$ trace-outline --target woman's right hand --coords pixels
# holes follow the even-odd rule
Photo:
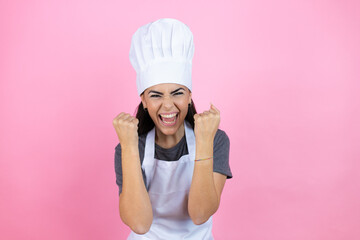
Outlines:
[[[123,173],[122,176],[122,191],[119,197],[119,213],[123,222],[133,230],[136,234],[144,234],[149,231],[151,225],[153,220],[153,215],[151,202],[143,178],[138,146],[138,126],[139,120],[129,114],[122,112],[113,119],[113,124],[119,139],[121,146],[121,164]]]
[[[121,147],[132,146],[138,146],[138,131],[137,133],[139,120],[135,117],[134,117],[127,113],[121,112],[120,114],[116,116],[113,120],[113,125],[116,131]]]

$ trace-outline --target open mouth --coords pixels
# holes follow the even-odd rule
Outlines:
[[[173,112],[175,113],[163,114],[159,114],[159,117],[161,121],[160,121],[163,125],[167,126],[171,126],[175,125],[178,119],[178,117],[179,113],[177,113]]]

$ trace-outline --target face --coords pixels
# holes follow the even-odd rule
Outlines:
[[[188,106],[191,102],[191,93],[188,88],[184,86],[179,84],[169,83],[164,83],[153,86],[145,90],[141,97],[144,108],[147,108],[148,112],[154,123],[157,129],[158,129],[165,135],[172,135],[176,134],[180,127],[183,123],[188,111]]]

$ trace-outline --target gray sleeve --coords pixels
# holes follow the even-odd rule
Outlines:
[[[222,130],[218,129],[214,139],[214,150],[213,171],[216,172],[220,173],[227,176],[227,180],[228,179],[232,178],[232,175],[229,163],[229,154],[230,142],[228,137],[226,133]]]
[[[120,142],[115,148],[114,161],[116,177],[116,185],[117,183],[119,190],[118,192],[119,196],[122,191],[122,185],[123,183],[122,174],[121,152],[121,147]],[[144,148],[141,144],[144,142],[139,139],[139,152],[141,163],[142,163],[144,155],[143,151],[144,149]],[[145,187],[146,185],[146,179],[145,172],[141,168]]]

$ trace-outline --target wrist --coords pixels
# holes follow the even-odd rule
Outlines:
[[[202,142],[196,143],[196,158],[207,158],[213,155],[213,142],[209,142],[211,141],[207,142]]]
[[[197,148],[208,147],[212,147],[213,145],[213,140],[209,138],[205,139],[196,139],[196,146]]]
[[[213,142],[215,135],[216,134],[207,133],[205,134],[195,134],[195,138],[197,143],[200,142],[198,143],[203,142]]]
[[[121,146],[122,151],[131,152],[129,153],[134,152],[138,152],[138,144],[133,143],[131,144],[120,144]]]

